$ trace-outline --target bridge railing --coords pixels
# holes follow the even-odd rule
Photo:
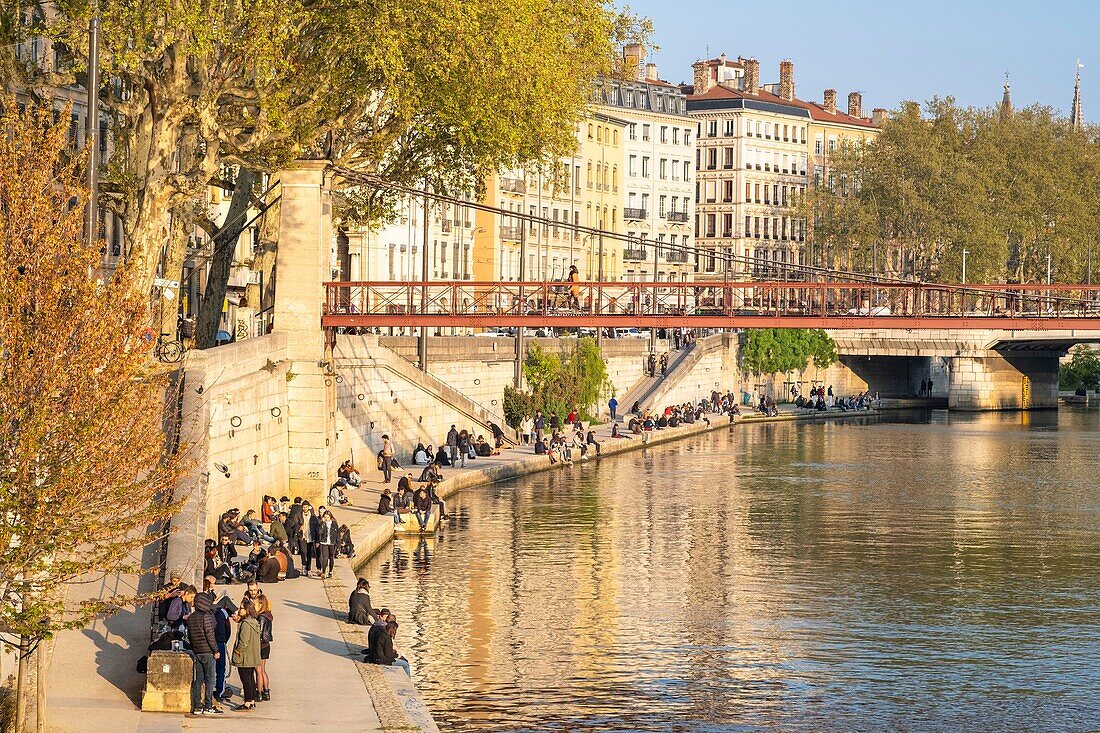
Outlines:
[[[563,317],[580,314],[607,317],[647,315],[680,316],[733,316],[900,317],[1095,318],[1100,315],[1100,286],[1044,285],[997,285],[953,286],[922,283],[900,284],[773,282],[470,282],[334,282],[326,283],[325,315],[400,316],[438,315],[475,318],[479,315]]]

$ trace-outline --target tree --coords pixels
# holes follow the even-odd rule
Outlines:
[[[749,371],[755,374],[774,373],[803,370],[812,362],[817,368],[824,369],[839,359],[835,343],[822,329],[749,329],[746,333],[740,349],[742,364]]]
[[[1071,360],[1061,365],[1059,377],[1060,388],[1064,390],[1095,390],[1100,389],[1100,355],[1093,349],[1086,345],[1082,344],[1075,347]]]
[[[91,619],[142,599],[131,597],[105,598],[75,606],[65,604],[65,586],[83,578],[141,571],[135,551],[159,539],[156,530],[175,508],[168,499],[180,473],[181,459],[167,454],[164,427],[173,415],[164,406],[174,406],[166,374],[153,371],[147,356],[147,301],[131,287],[132,270],[124,267],[104,282],[88,276],[98,268],[101,253],[82,236],[83,203],[87,200],[79,171],[82,161],[69,155],[66,123],[54,123],[49,108],[30,107],[22,113],[9,97],[0,112],[0,230],[6,234],[0,258],[0,449],[5,468],[0,474],[0,623],[20,637],[23,653],[58,630],[85,626]]]
[[[383,0],[374,4],[334,0],[214,0],[197,4],[180,0],[138,0],[126,3],[62,0],[44,13],[36,0],[18,0],[0,9],[0,74],[30,96],[46,99],[57,86],[85,81],[88,16],[95,5],[101,14],[103,105],[111,120],[115,153],[104,181],[104,200],[123,216],[135,288],[150,295],[164,246],[185,247],[186,239],[169,236],[172,217],[191,217],[215,239],[215,258],[237,243],[232,231],[224,232],[195,203],[212,183],[234,191],[233,208],[253,192],[234,188],[223,172],[240,168],[272,173],[299,156],[328,158],[347,168],[381,175],[390,181],[474,191],[485,174],[502,166],[545,163],[572,150],[572,130],[595,76],[611,71],[615,48],[625,39],[643,40],[651,26],[598,0]],[[17,58],[18,43],[34,34],[51,38],[60,52],[61,66],[47,68]],[[386,192],[351,190],[341,203],[347,218],[369,220],[385,209]],[[220,274],[207,297],[220,304],[224,278]],[[179,252],[167,252],[166,261],[183,262]]]
[[[833,255],[825,264],[868,270],[870,247],[877,247],[886,273],[929,280],[961,281],[963,252],[967,252],[967,279],[971,282],[1032,282],[1045,279],[1047,256],[1051,255],[1052,277],[1064,282],[1084,281],[1087,252],[1100,218],[1100,150],[1095,130],[1078,131],[1048,108],[1030,107],[1005,118],[992,108],[960,108],[950,97],[933,99],[923,108],[911,102],[903,104],[873,141],[839,151],[831,160],[833,179],[813,188],[803,200],[801,213],[810,223],[813,244]]]

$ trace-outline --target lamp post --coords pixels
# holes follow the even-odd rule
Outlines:
[[[98,7],[94,7],[89,23],[89,49],[87,81],[86,144],[89,148],[87,183],[89,196],[86,211],[86,235],[89,246],[94,247],[98,238],[98,210],[97,203],[99,179],[99,88],[99,28]]]
[[[962,252],[962,274],[961,283],[965,285],[967,281],[967,260],[968,250],[964,248]]]

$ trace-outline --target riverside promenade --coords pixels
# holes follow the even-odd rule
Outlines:
[[[235,731],[295,732],[305,728],[354,731],[417,730],[433,733],[438,730],[414,686],[417,659],[402,647],[400,633],[396,646],[412,660],[414,680],[409,680],[400,669],[361,663],[360,651],[366,644],[366,628],[345,624],[348,595],[355,584],[356,572],[371,556],[389,546],[393,536],[393,520],[375,513],[382,484],[380,472],[366,469],[361,488],[348,491],[352,506],[332,508],[339,522],[349,524],[357,549],[356,558],[339,560],[332,579],[301,578],[262,587],[274,602],[273,651],[268,667],[273,698],[252,712],[231,711],[216,717],[196,717],[139,711],[144,676],[134,669],[149,640],[149,609],[126,610],[85,629],[60,633],[51,650],[47,731],[59,733],[169,733],[210,730],[231,725]],[[445,498],[461,490],[545,470],[557,470],[546,456],[536,456],[531,445],[505,449],[499,455],[468,460],[466,468],[445,467],[439,494]],[[612,440],[610,424],[594,426],[605,459],[619,453],[653,446],[732,426],[726,416],[713,415],[710,425],[703,423],[651,432],[645,444],[640,436]],[[767,422],[865,417],[875,413],[859,412],[798,413],[782,409],[778,417],[747,414],[736,421],[738,426]],[[100,585],[76,586],[75,594],[94,599],[105,589]],[[134,588],[133,578],[112,578],[105,584],[123,591]],[[245,586],[218,586],[216,591],[239,601]],[[416,479],[423,467],[407,465],[393,480],[409,471]],[[390,605],[384,596],[371,595],[375,607]],[[239,691],[239,680],[233,671],[230,682]],[[405,609],[392,608],[401,622]],[[439,436],[424,436],[435,443]]]

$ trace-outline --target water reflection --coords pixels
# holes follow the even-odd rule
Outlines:
[[[723,731],[772,729],[1083,730],[1095,725],[1100,704],[1100,601],[1100,505],[1093,488],[1100,437],[1096,412],[972,415],[938,413],[883,423],[756,426],[465,493],[453,499],[456,521],[438,541],[401,543],[367,569],[379,602],[395,608],[403,625],[398,644],[414,659],[418,682],[444,731],[597,730]]]

